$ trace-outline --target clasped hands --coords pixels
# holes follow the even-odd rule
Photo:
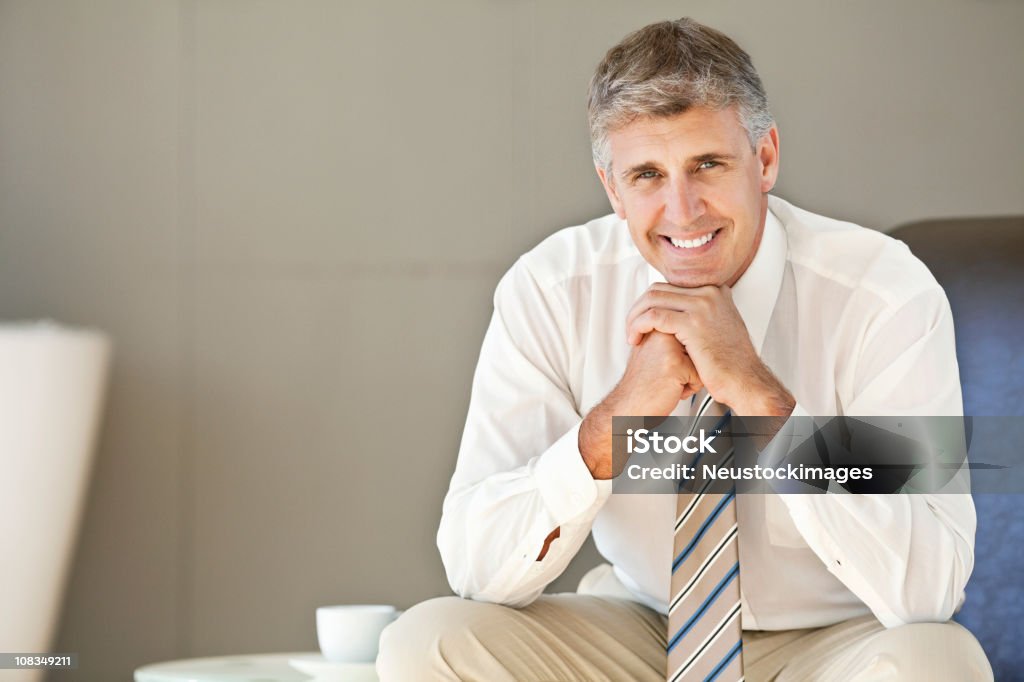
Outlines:
[[[688,398],[704,387],[717,402],[727,405],[737,414],[748,415],[774,414],[773,404],[791,398],[786,390],[759,357],[751,342],[748,331],[733,301],[730,288],[714,286],[686,289],[656,282],[639,298],[629,311],[626,322],[627,342],[634,347],[624,378],[637,371],[645,372],[645,393],[656,399],[643,401],[647,410],[629,414],[658,416],[671,414],[679,400]],[[673,397],[671,389],[673,382],[679,389]]]
[[[633,348],[622,379],[605,399],[588,414],[580,428],[579,444],[581,455],[594,477],[600,479],[611,478],[618,473],[611,469],[611,418],[616,415],[668,416],[680,400],[687,399],[704,388],[718,402],[728,406],[738,415],[788,417],[795,404],[795,399],[758,356],[728,287],[679,288],[666,283],[655,283],[639,298],[629,311],[626,322],[627,341]]]

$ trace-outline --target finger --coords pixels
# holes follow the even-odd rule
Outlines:
[[[650,309],[631,321],[627,328],[627,340],[630,345],[638,345],[645,335],[657,329],[657,324],[654,318],[662,316],[654,309]]]
[[[716,306],[715,299],[722,294],[717,286],[707,286],[690,289],[682,288],[662,283],[656,283],[640,296],[627,313],[626,325],[629,326],[636,317],[653,308],[664,308],[681,312],[704,314],[711,314]]]
[[[680,312],[688,312],[692,305],[685,295],[662,291],[647,291],[635,302],[627,314],[626,323],[626,328],[629,329],[637,318],[651,310],[660,308]],[[638,342],[635,336],[627,335],[630,344]]]
[[[650,291],[647,291],[636,300],[627,313],[626,320],[626,328],[629,328],[637,317],[653,307],[655,307],[653,298],[650,294]]]
[[[688,337],[690,325],[688,313],[662,308],[652,308],[641,314],[632,321],[627,329],[627,339],[630,344],[637,344],[645,334],[654,331],[658,331],[675,336],[682,343],[684,338]]]
[[[678,288],[667,284],[661,285],[656,284],[647,289],[634,303],[627,314],[627,318],[635,316],[652,307],[663,307],[672,309],[683,310],[686,306],[686,302],[689,297],[686,289]]]
[[[697,378],[692,380],[684,386],[680,400],[687,399],[700,392],[704,387],[702,382]]]

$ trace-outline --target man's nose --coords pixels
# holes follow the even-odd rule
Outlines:
[[[706,207],[703,195],[698,186],[692,180],[685,178],[678,178],[667,186],[667,195],[665,201],[665,218],[675,224],[683,226],[693,224],[704,214]]]

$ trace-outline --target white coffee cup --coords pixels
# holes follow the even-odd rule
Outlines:
[[[333,662],[374,662],[378,652],[379,638],[383,629],[400,615],[401,611],[390,605],[337,605],[318,607],[316,611],[317,637],[321,652],[326,659]]]

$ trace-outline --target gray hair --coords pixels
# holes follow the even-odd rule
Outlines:
[[[676,116],[695,106],[708,106],[719,110],[736,104],[740,119],[753,149],[774,124],[762,83],[748,54],[726,35],[688,18],[655,23],[633,32],[608,51],[591,80],[588,97],[588,113],[594,163],[609,172],[611,165],[607,134],[639,118]]]

